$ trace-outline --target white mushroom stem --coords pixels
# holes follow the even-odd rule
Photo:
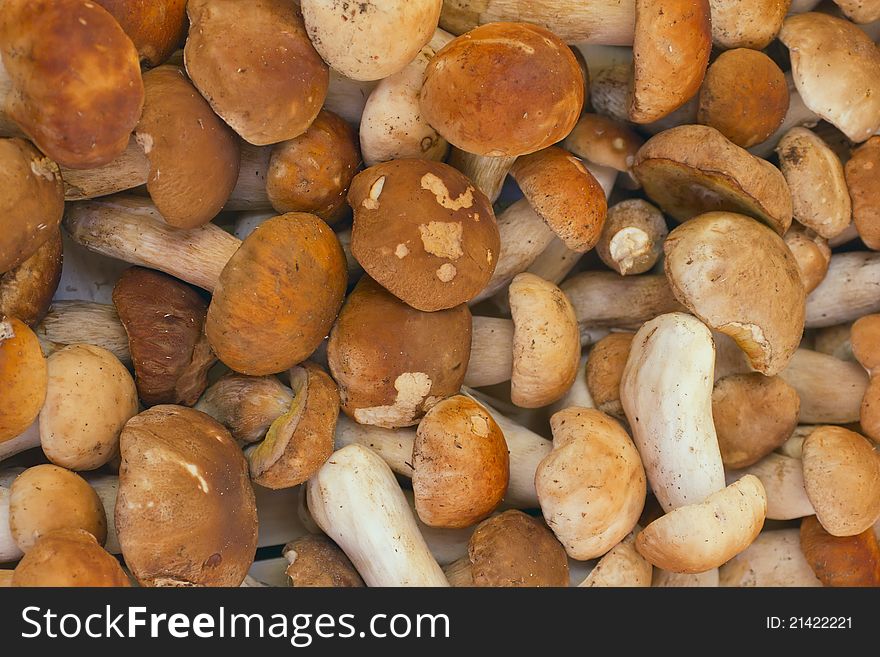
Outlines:
[[[820,587],[821,583],[806,560],[800,546],[800,533],[797,528],[766,531],[762,532],[748,548],[719,568],[719,585],[725,587]]]
[[[335,431],[335,449],[339,450],[346,446],[356,444],[369,448],[380,456],[396,474],[411,478],[413,473],[412,456],[416,430],[410,428],[388,429],[372,425],[365,425],[356,423],[344,414],[340,414]]]
[[[235,186],[224,206],[224,210],[235,211],[273,210],[266,191],[266,180],[271,152],[271,146],[264,147],[256,146],[241,141],[241,157],[239,175]]]
[[[122,550],[119,543],[115,523],[115,508],[119,484],[118,477],[114,475],[88,473],[83,476],[96,492],[101,501],[104,508],[107,522],[107,538],[104,546],[106,550],[112,554],[121,554]]]
[[[239,240],[212,223],[192,230],[179,230],[168,226],[148,200],[131,197],[123,197],[99,201],[92,201],[73,204],[67,209],[64,224],[73,239],[90,250],[131,263],[157,269],[212,292],[226,264],[241,244]]]
[[[121,275],[130,265],[122,261],[93,252],[72,240],[66,231],[62,231],[63,253],[63,267],[60,281],[54,296],[54,300],[74,300],[89,301],[111,305],[113,288]]]
[[[608,45],[632,45],[635,27],[635,0],[593,0],[587,3],[580,0],[558,0],[552,4],[552,10],[547,8],[547,3],[516,0],[444,0],[440,23],[443,28],[454,34],[462,34],[479,25],[499,21],[525,22],[538,24],[548,29],[568,43],[581,42]]]
[[[439,565],[445,566],[454,562],[467,555],[469,539],[477,526],[461,528],[446,528],[430,527],[422,522],[415,511],[415,501],[413,492],[405,489],[404,493],[416,519],[416,523],[429,549]]]
[[[827,274],[824,279],[807,298],[806,311],[806,328],[816,328],[829,326],[855,320],[862,316],[880,311],[880,252],[848,252],[832,255]]]
[[[548,407],[548,418],[557,412],[569,407],[596,408],[595,403],[590,393],[586,380],[585,369],[589,354],[584,352],[581,357],[578,367],[577,375],[571,387],[565,395],[559,400]]]
[[[22,452],[32,449],[37,448],[41,446],[41,441],[39,425],[39,419],[37,419],[22,433],[16,437],[0,443],[0,462]]]
[[[829,355],[805,349],[798,349],[779,376],[796,390],[800,399],[799,422],[810,424],[841,424],[858,421],[862,399],[868,384],[868,376],[864,369],[856,363],[840,360]]]
[[[84,301],[56,301],[50,306],[49,311],[35,330],[45,352],[50,353],[61,347],[71,344],[83,343],[101,347],[110,351],[126,366],[132,365],[127,334],[113,305]]]
[[[452,147],[448,163],[457,169],[473,182],[476,187],[488,197],[491,203],[495,202],[500,194],[504,181],[517,157],[501,156],[496,157],[477,155]]]
[[[464,380],[464,385],[472,387],[480,387],[492,385],[510,380],[512,371],[514,323],[510,319],[476,316],[472,317],[472,337],[471,354]]]
[[[816,514],[804,488],[803,463],[798,459],[775,453],[771,453],[752,466],[739,470],[728,471],[726,475],[728,483],[732,483],[747,474],[753,474],[761,480],[767,497],[767,518],[773,520],[790,520]]]
[[[132,135],[125,150],[113,160],[107,164],[92,169],[71,169],[61,166],[61,170],[65,193],[65,200],[70,201],[84,200],[125,191],[147,183],[151,166],[142,147]]]
[[[13,481],[24,469],[19,468],[0,471],[0,563],[12,562],[17,560],[22,556],[22,552],[18,547],[12,535],[9,523],[9,506],[10,488]]]
[[[349,79],[331,68],[327,93],[324,104],[325,109],[329,110],[341,117],[356,130],[358,129],[366,102],[379,81],[357,81]]]
[[[419,531],[414,515],[390,468],[376,453],[361,445],[350,445],[334,453],[315,475],[307,483],[308,506],[316,522],[345,552],[368,586],[449,586],[446,578]]]

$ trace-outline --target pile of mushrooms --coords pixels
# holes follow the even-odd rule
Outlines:
[[[513,587],[880,586],[880,6],[877,2],[796,3],[677,0],[512,2],[501,0],[368,0],[364,2],[196,0],[5,0],[0,18],[0,586],[396,586]]]

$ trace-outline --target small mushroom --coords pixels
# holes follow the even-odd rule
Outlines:
[[[731,374],[716,381],[712,396],[712,412],[723,463],[728,468],[744,468],[757,462],[785,442],[797,426],[800,401],[796,391],[779,377],[766,377],[758,373]]]
[[[57,234],[51,237],[28,258],[16,267],[0,275],[0,316],[4,315],[17,318],[32,327],[36,326],[46,314],[59,283],[62,270],[62,239],[60,229]]]
[[[486,409],[469,397],[458,395],[439,402],[429,410],[419,424],[413,449],[413,488],[417,513],[422,522],[430,526],[455,528],[473,525],[487,517],[500,503],[508,486],[509,476],[508,448],[501,429]]]
[[[861,429],[866,435],[876,442],[880,442],[880,375],[880,328],[880,315],[872,314],[858,319],[851,327],[851,347],[854,357],[869,373],[870,381],[862,399],[859,417]]]
[[[710,65],[699,93],[698,123],[713,127],[738,147],[749,148],[766,140],[778,129],[783,122],[789,107],[789,93],[784,74],[774,61],[759,51],[746,48],[737,48],[723,53]],[[730,4],[738,9],[739,1]]]
[[[641,274],[652,269],[662,255],[664,242],[668,233],[668,229],[663,215],[656,207],[641,199],[629,199],[616,204],[608,209],[608,215],[595,250],[604,264],[621,275],[632,275]]]
[[[637,152],[645,140],[626,124],[601,114],[584,113],[561,145],[579,158],[621,172],[630,172]]]
[[[728,212],[710,212],[684,223],[672,231],[664,244],[666,256],[665,271],[675,297],[710,327],[732,337],[746,354],[752,367],[768,376],[779,373],[789,361],[801,340],[804,324],[804,289],[796,262],[782,239],[772,231],[748,217]]]
[[[257,511],[244,457],[226,430],[205,414],[183,407],[165,405],[154,407],[131,419],[124,428],[120,441],[121,461],[115,519],[120,543],[126,563],[142,586],[239,586],[253,561],[257,543]]]
[[[720,48],[739,48],[757,51],[764,49],[776,38],[791,3],[789,0],[709,0],[711,10],[712,38],[714,45]]]
[[[825,279],[831,260],[831,250],[827,240],[821,237],[811,229],[805,227],[799,223],[793,222],[791,227],[785,234],[783,238],[792,253],[797,264],[806,294],[808,295]]]
[[[285,571],[291,587],[323,587],[342,588],[365,587],[364,582],[345,553],[328,537],[316,535],[307,535],[285,545],[282,554],[289,563]]]
[[[633,530],[643,509],[646,491],[645,473],[639,454],[625,430],[613,419],[598,410],[573,407],[554,414],[550,421],[553,434],[553,450],[539,463],[535,476],[536,486],[543,515],[548,525],[562,543],[569,556],[578,560],[594,559],[608,552]]]
[[[638,552],[635,547],[635,533],[631,533],[605,554],[578,587],[650,587],[652,583],[653,567]]]
[[[306,131],[321,109],[328,88],[328,69],[309,39],[299,7],[285,0],[253,0],[245,5],[235,0],[190,0],[187,5],[190,27],[184,53],[186,70],[195,85],[210,104],[216,114],[248,142],[255,145],[271,144],[294,138]]]
[[[868,248],[880,251],[880,192],[876,183],[880,167],[880,137],[875,136],[869,139],[853,152],[845,167],[845,177],[852,204],[852,218],[859,236]]]
[[[12,579],[12,587],[130,587],[129,579],[116,559],[102,548],[92,534],[82,529],[68,528],[53,531],[42,536],[34,545],[16,567]]]
[[[826,531],[815,516],[809,516],[802,520],[800,528],[800,540],[803,553],[810,566],[825,587],[880,587],[880,546],[872,528],[855,535],[841,537],[832,535]]]
[[[733,143],[711,126],[686,125],[669,129],[649,139],[639,151],[633,169],[634,175],[644,188],[645,192],[663,211],[679,221],[685,221],[704,212],[713,211],[736,212],[754,217],[765,223],[782,236],[791,224],[792,213],[791,196],[783,174],[771,164],[750,154]]]
[[[59,529],[81,529],[90,533],[103,546],[107,537],[107,521],[104,508],[95,490],[77,474],[53,465],[39,465],[26,470],[16,478],[10,489],[9,512],[9,525],[12,535],[21,551],[27,554],[42,536]]]
[[[172,56],[184,39],[187,30],[186,7],[186,0],[160,0],[147,3],[124,0],[95,0],[116,18],[122,28],[135,45],[142,62],[151,67],[159,66]]]
[[[722,566],[719,571],[719,585],[723,587],[819,587],[823,585],[815,576],[801,549],[798,529],[778,529],[761,532],[750,546]]]
[[[451,144],[469,153],[488,156],[518,156],[538,151],[563,139],[572,130],[580,115],[584,101],[584,76],[575,56],[561,39],[544,28],[523,23],[500,22],[478,27],[453,40],[437,53],[428,64],[421,94],[422,116]]]
[[[853,536],[871,528],[880,517],[880,456],[866,439],[859,434],[841,427],[823,426],[815,429],[804,441],[802,457],[806,492],[815,509],[818,520],[829,533],[835,536]]]
[[[47,389],[47,365],[36,336],[25,324],[18,319],[0,316],[0,447],[26,430],[34,422],[43,406]]]
[[[509,510],[484,521],[477,526],[468,543],[468,554],[446,568],[446,573],[451,585],[457,587],[566,587],[569,582],[569,569],[565,551],[553,534],[543,523],[517,510]]]
[[[221,378],[207,389],[194,408],[209,415],[225,426],[238,443],[245,445],[261,440],[275,421],[286,413],[291,407],[294,397],[293,391],[282,383],[274,376],[262,376],[258,377],[229,373]]]
[[[147,405],[175,403],[190,406],[194,404],[207,386],[207,373],[216,360],[203,330],[208,304],[195,290],[170,276],[151,270],[135,267],[126,271],[114,287],[113,298],[117,312],[128,336],[139,397]]]
[[[339,387],[343,411],[357,422],[385,427],[413,426],[436,402],[457,392],[466,374],[471,344],[470,313],[465,305],[430,313],[414,309],[396,298],[365,275],[349,296],[330,335],[328,357],[330,370]]]
[[[720,566],[746,549],[759,534],[763,526],[766,512],[766,497],[760,480],[750,474],[722,490],[712,494],[703,502],[680,507],[655,520],[639,533],[636,540],[636,549],[653,565],[675,572],[698,573]]]
[[[615,332],[599,340],[590,351],[585,368],[586,384],[597,409],[620,420],[626,419],[621,402],[620,386],[635,334],[631,332]]]

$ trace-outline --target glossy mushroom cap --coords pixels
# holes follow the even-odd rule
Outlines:
[[[30,328],[18,319],[1,316],[0,321],[0,443],[15,438],[29,427],[37,417],[46,397],[48,376],[46,363],[37,337]]]
[[[127,587],[131,585],[128,578],[117,560],[99,545],[92,534],[82,529],[60,529],[42,536],[17,565],[12,580],[12,587]]]
[[[60,281],[62,268],[62,240],[61,231],[52,236],[29,257],[16,267],[0,275],[0,316],[4,315],[18,318],[30,326],[36,326],[46,314]]]
[[[450,42],[428,64],[421,94],[421,107],[424,118],[450,143],[469,153],[492,156],[517,156],[537,151],[563,139],[572,130],[580,115],[584,101],[584,78],[579,64],[567,45],[546,29],[525,23],[491,23],[476,28]]]
[[[186,0],[153,0],[149,2],[126,0],[94,0],[114,16],[135,46],[142,61],[152,67],[162,64],[181,46],[187,29]]]
[[[14,91],[4,109],[44,153],[58,163],[71,168],[90,168],[106,164],[124,151],[142,110],[144,94],[137,51],[118,23],[104,8],[88,0],[10,0],[5,2],[0,20],[0,56],[12,82]]]

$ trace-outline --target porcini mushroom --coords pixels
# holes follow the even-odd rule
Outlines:
[[[803,553],[810,566],[823,585],[831,587],[880,587],[880,546],[872,528],[855,535],[842,537],[832,535],[826,531],[815,516],[809,516],[802,520],[800,528],[800,542]]]
[[[852,204],[852,218],[859,236],[868,248],[880,251],[880,194],[876,184],[877,176],[880,171],[880,137],[872,137],[854,151],[845,166],[845,178]]]
[[[16,267],[0,275],[0,316],[4,315],[17,318],[34,328],[46,314],[59,283],[62,271],[62,239],[60,229],[56,234],[52,236],[29,257]]]
[[[129,579],[116,559],[102,549],[92,534],[82,529],[68,528],[53,531],[42,536],[17,565],[12,578],[12,587],[130,587]]]
[[[285,545],[283,549],[283,554],[289,565],[284,569],[291,587],[324,587],[343,588],[364,587],[364,582],[344,552],[332,541],[325,536],[307,535]]]
[[[244,446],[258,441],[264,437],[272,424],[290,410],[294,397],[293,391],[274,376],[248,376],[229,372],[208,388],[195,406],[196,410],[206,413],[225,426],[236,441]]]
[[[630,275],[641,274],[650,270],[662,255],[664,240],[669,232],[663,215],[656,207],[641,199],[631,199],[620,202],[609,208],[606,221],[596,247],[596,251],[603,263],[621,275]]]
[[[630,172],[636,154],[644,140],[626,124],[601,114],[584,113],[575,126],[565,139],[562,146],[579,158],[604,167],[610,167],[619,172]]]
[[[806,313],[806,328],[820,328],[855,320],[866,314],[880,312],[880,297],[873,291],[880,283],[880,254],[867,251],[852,251],[833,254],[824,279],[807,298]]]
[[[812,230],[805,227],[799,223],[793,222],[790,228],[783,237],[784,241],[791,251],[797,264],[807,296],[824,280],[830,264],[831,256],[831,249],[827,241]]]
[[[586,364],[585,371],[586,383],[591,397],[599,410],[621,420],[625,420],[625,414],[621,403],[620,386],[635,334],[631,332],[614,332],[599,340],[591,349]]]
[[[37,417],[43,405],[46,395],[48,378],[46,361],[43,356],[37,337],[24,323],[17,319],[3,316],[0,319],[0,450],[4,449],[3,444],[15,438],[29,427]]]
[[[708,0],[711,8],[712,37],[714,45],[720,48],[739,48],[759,51],[765,48],[775,39],[781,28],[790,4],[790,0]]]
[[[164,63],[176,51],[183,40],[187,30],[186,7],[186,0],[160,0],[149,3],[135,2],[128,0],[95,0],[114,16],[135,46],[141,59],[146,65],[154,67]]]
[[[851,349],[857,361],[869,372],[870,380],[862,400],[859,417],[861,428],[866,435],[876,442],[880,442],[880,389],[880,355],[880,315],[873,314],[863,316],[852,325],[851,332]]]

